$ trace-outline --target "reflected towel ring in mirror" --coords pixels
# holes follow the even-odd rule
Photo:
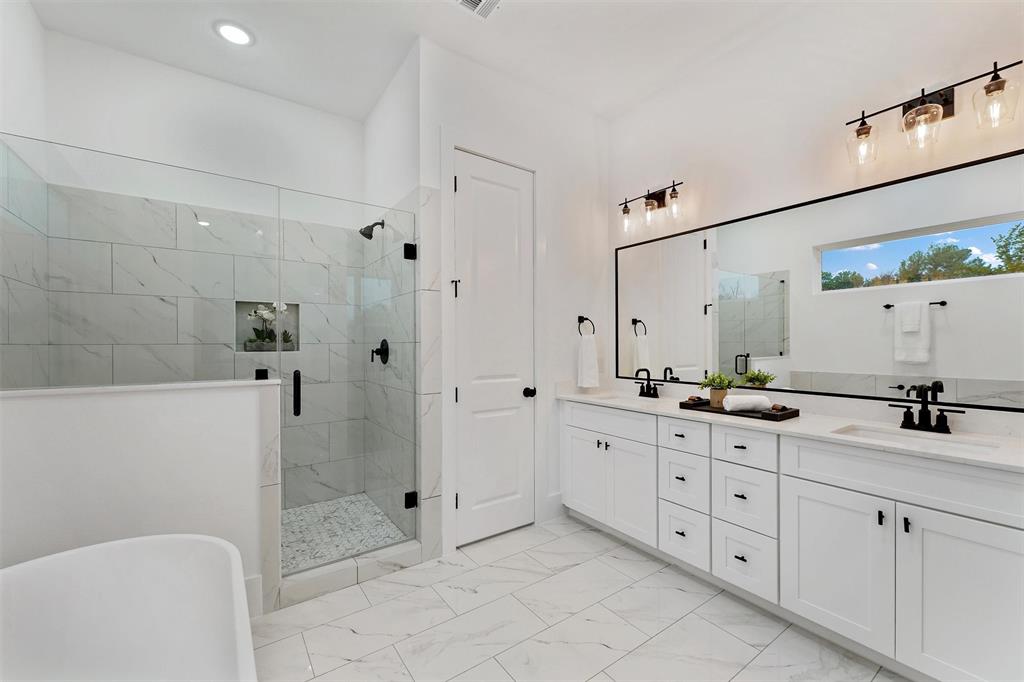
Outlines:
[[[639,336],[637,332],[637,326],[639,325],[643,326],[644,332],[645,337],[648,333],[647,328],[644,322],[638,318],[632,318],[631,322],[633,327],[634,335]]]
[[[578,318],[578,332],[580,336],[583,336],[582,331],[582,326],[584,322],[590,322],[592,329],[592,334],[596,335],[596,326],[590,318],[580,315]]]

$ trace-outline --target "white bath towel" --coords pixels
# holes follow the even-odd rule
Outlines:
[[[723,406],[726,411],[761,411],[770,409],[772,404],[767,397],[759,395],[727,395],[723,401]]]
[[[650,348],[646,334],[634,337],[634,372],[639,369],[644,368],[650,369]]]
[[[599,373],[596,340],[595,335],[588,334],[580,337],[579,341],[578,364],[578,387],[585,388],[593,388],[599,386]]]
[[[931,329],[928,302],[919,301],[899,303],[895,305],[894,333],[894,360],[901,363],[920,364],[929,362],[930,356]]]

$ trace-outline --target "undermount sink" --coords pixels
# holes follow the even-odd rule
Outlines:
[[[832,433],[881,443],[926,449],[930,451],[954,454],[983,454],[990,453],[998,449],[998,445],[975,439],[925,432],[917,432],[909,430],[852,424],[836,429]]]

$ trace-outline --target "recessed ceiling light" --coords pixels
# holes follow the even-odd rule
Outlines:
[[[222,21],[215,23],[214,28],[218,35],[229,42],[236,45],[243,46],[247,46],[252,44],[253,38],[251,33],[238,25],[231,22]]]

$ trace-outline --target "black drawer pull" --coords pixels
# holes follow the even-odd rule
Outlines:
[[[686,535],[685,531],[680,530],[676,530],[675,533],[676,534],[682,537],[685,537]]]
[[[746,557],[743,555],[734,555],[734,558],[742,562],[746,563],[747,561]]]
[[[684,476],[678,475],[680,476],[675,476],[674,478],[679,481],[685,482],[686,480],[685,476]]]
[[[746,500],[747,498],[746,494],[740,493],[734,493],[733,495],[734,497],[742,500]]]
[[[748,446],[744,445],[733,445],[734,449],[741,450],[746,450]]]
[[[675,437],[681,438],[685,438],[686,437],[684,433],[677,433],[676,432]]]

